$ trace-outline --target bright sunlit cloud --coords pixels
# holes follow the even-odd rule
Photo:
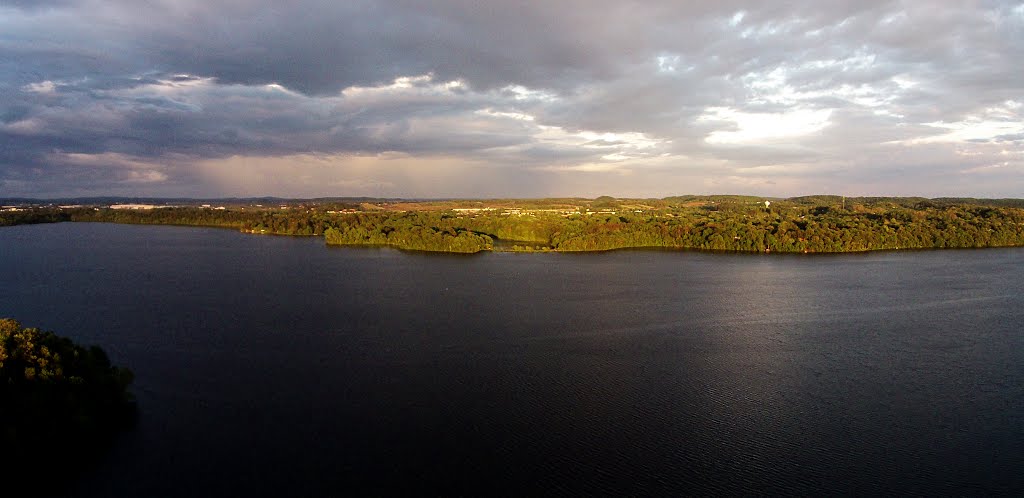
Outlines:
[[[812,110],[798,110],[782,113],[755,113],[743,112],[728,108],[715,107],[707,109],[697,120],[704,122],[730,122],[729,129],[712,131],[705,139],[708,144],[725,145],[766,144],[782,141],[792,141],[820,131],[829,125],[829,119],[832,109]]]
[[[986,108],[978,115],[972,115],[958,121],[950,122],[941,121],[921,123],[925,126],[940,130],[948,130],[947,132],[931,136],[914,138],[900,143],[909,144],[950,143],[963,142],[1000,140],[1007,136],[1009,141],[1024,142],[1024,105],[1020,102],[1012,100],[1007,100],[1000,105]]]

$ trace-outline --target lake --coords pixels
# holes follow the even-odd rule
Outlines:
[[[114,363],[133,369],[140,419],[103,457],[86,465],[72,492],[84,496],[187,496],[445,494],[995,494],[1020,495],[1024,488],[1024,249],[925,251],[816,256],[644,251],[574,254],[490,253],[464,256],[325,246],[320,238],[257,236],[219,229],[67,223],[0,228],[0,315],[105,348]]]

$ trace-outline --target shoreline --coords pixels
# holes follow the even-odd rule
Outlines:
[[[348,248],[389,249],[412,253],[433,254],[446,254],[468,256],[490,253],[513,254],[595,254],[624,251],[692,252],[694,253],[773,256],[779,255],[816,257],[855,254],[938,251],[949,250],[975,250],[1023,248],[1024,244],[1013,245],[961,246],[937,247],[909,247],[866,249],[839,251],[789,251],[785,250],[763,251],[723,249],[711,249],[682,246],[626,246],[603,249],[592,249],[580,250],[549,247],[541,249],[512,249],[506,247],[522,247],[530,241],[511,241],[505,240],[506,245],[502,248],[493,247],[472,251],[438,250],[409,248],[393,244],[361,243],[348,243],[344,244],[325,242],[326,247]],[[80,220],[60,220],[0,226],[0,229],[7,227],[31,225],[41,225],[67,223],[89,223],[143,226],[163,226],[183,228],[207,228],[236,231],[241,234],[286,237],[309,238],[313,237],[324,238],[324,234],[298,234],[240,229],[236,227],[210,224],[153,223]],[[536,246],[542,244],[537,241]],[[516,242],[521,244],[510,244]]]

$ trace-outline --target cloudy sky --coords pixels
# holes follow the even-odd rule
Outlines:
[[[789,1],[785,2],[576,0],[0,0],[0,197],[119,195],[160,196],[381,196],[420,197],[661,196],[696,193],[734,193],[780,196],[811,194],[1024,197],[1024,1]]]

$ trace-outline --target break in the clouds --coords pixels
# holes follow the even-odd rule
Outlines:
[[[0,0],[0,197],[103,195],[180,196],[333,196],[482,197],[593,195],[652,196],[699,193],[896,195],[1018,197],[1024,193],[1024,8],[1021,1],[924,2],[904,1],[706,2],[596,0],[549,2],[474,1],[194,0]]]

